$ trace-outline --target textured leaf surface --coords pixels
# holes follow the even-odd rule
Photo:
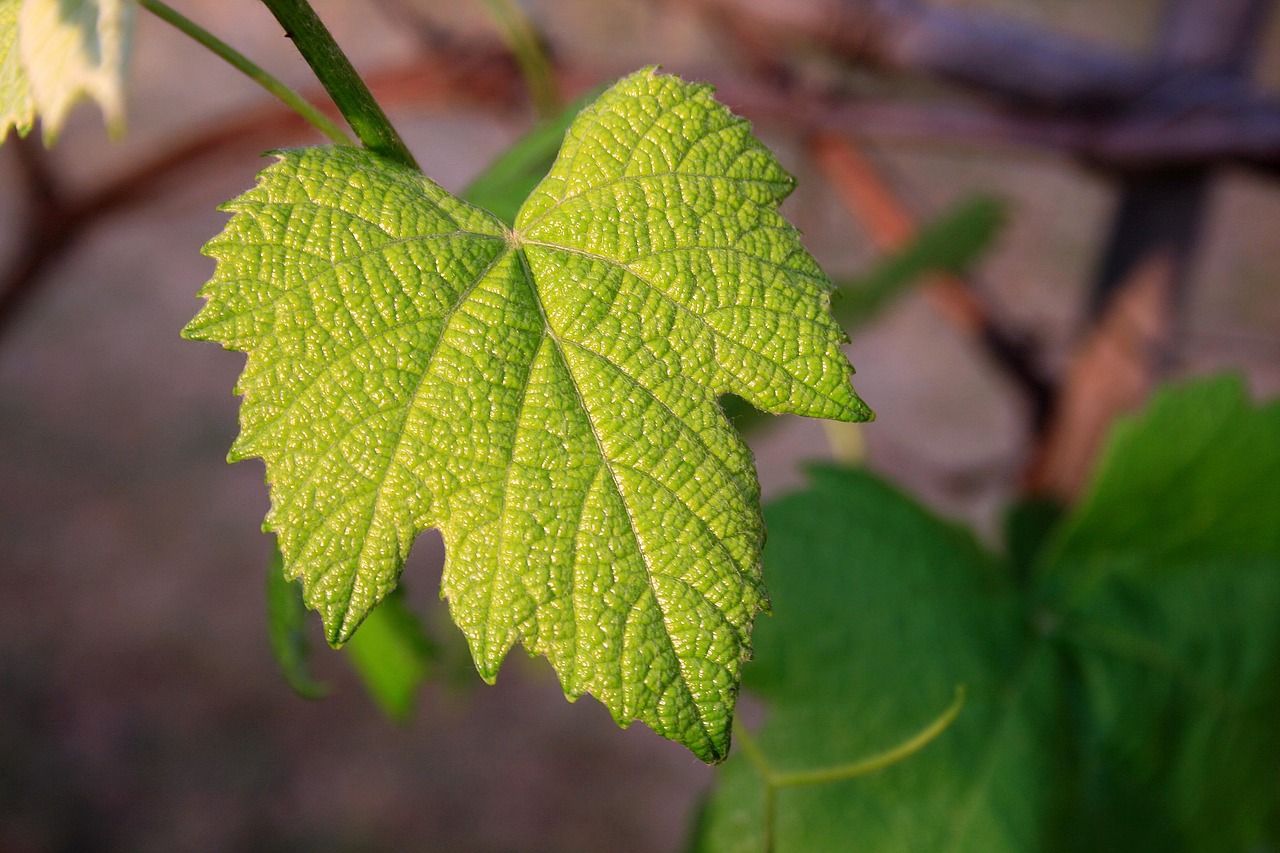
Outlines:
[[[111,134],[117,135],[124,130],[124,78],[131,37],[133,6],[131,0],[23,0],[18,18],[18,47],[36,113],[41,119],[45,141],[50,144],[59,134],[72,107],[84,97],[99,103]]]
[[[342,642],[395,583],[412,540],[426,526],[440,527],[449,553],[442,587],[482,675],[490,680],[515,642],[550,658],[568,695],[596,694],[623,725],[636,718],[709,760],[721,759],[753,616],[766,602],[758,566],[763,533],[753,461],[716,404],[716,394],[730,390],[762,408],[850,420],[871,416],[850,386],[841,333],[827,313],[829,283],[775,208],[793,184],[771,154],[703,88],[645,70],[620,81],[574,121],[553,170],[521,208],[514,231],[419,176],[354,148],[285,151],[253,189],[227,206],[236,214],[206,251],[220,261],[203,309],[185,333],[251,352],[237,389],[245,396],[233,458],[263,456],[273,499],[266,526],[277,531],[288,572],[303,578],[308,604],[321,612],[332,642]]]
[[[1280,782],[1280,561],[1280,406],[1254,407],[1235,378],[1196,382],[1159,394],[1145,414],[1118,426],[1086,499],[1048,537],[1024,593],[1025,565],[1003,566],[964,537],[864,473],[821,471],[809,490],[768,507],[770,537],[766,565],[776,614],[756,629],[756,661],[745,669],[745,683],[770,704],[759,742],[775,769],[816,769],[875,754],[898,742],[944,708],[953,682],[969,684],[969,700],[949,730],[914,756],[879,773],[837,783],[776,791],[772,823],[766,817],[762,775],[739,753],[726,763],[697,840],[702,851],[760,850],[793,851],[821,850],[1076,851],[1249,851],[1257,847],[1275,813]]]
[[[18,45],[18,19],[23,0],[0,0],[0,144],[4,141],[11,127],[20,135],[25,135],[30,129],[34,116],[34,108],[31,100],[30,85],[22,65]]]

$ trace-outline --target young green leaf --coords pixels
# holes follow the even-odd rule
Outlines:
[[[124,76],[131,35],[133,4],[130,0],[0,0],[0,141],[10,126],[25,134],[35,114],[41,118],[46,145],[56,140],[73,105],[86,96],[100,104],[111,134],[118,135],[124,126]]]
[[[449,553],[442,587],[482,676],[491,681],[515,642],[550,658],[568,697],[595,694],[623,726],[636,718],[709,761],[722,759],[753,616],[766,602],[759,566],[763,530],[752,458],[718,407],[716,394],[731,391],[764,409],[851,420],[872,416],[851,388],[843,334],[828,314],[829,282],[776,208],[793,181],[748,129],[701,87],[647,69],[623,79],[574,120],[554,168],[521,208],[513,230],[415,173],[360,150],[338,147],[282,152],[254,189],[227,205],[236,214],[206,250],[220,265],[202,293],[210,300],[184,333],[251,353],[237,389],[245,396],[233,458],[264,457],[273,501],[265,526],[278,532],[288,572],[303,579],[308,604],[321,612],[331,641],[340,644],[394,585],[414,536],[429,525],[441,528]]]
[[[4,141],[11,127],[22,137],[30,130],[34,117],[34,107],[31,100],[30,85],[21,62],[18,40],[18,21],[22,0],[0,0],[0,144]]]

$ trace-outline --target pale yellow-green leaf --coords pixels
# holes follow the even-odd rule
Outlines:
[[[25,136],[33,123],[34,113],[29,82],[20,60],[18,45],[18,18],[22,0],[0,0],[0,144],[4,141],[10,128],[14,128],[20,136]]]
[[[28,80],[36,114],[41,118],[45,144],[55,142],[72,108],[84,97],[96,101],[101,108],[109,131],[115,138],[124,130],[124,78],[130,42],[133,10],[132,0],[24,0],[18,16],[18,43],[20,58]]]
[[[751,622],[767,601],[759,572],[763,530],[752,458],[717,404],[717,395],[731,391],[762,409],[849,420],[871,418],[851,386],[843,334],[828,314],[829,281],[776,208],[794,184],[777,161],[704,87],[645,70],[624,79],[582,112],[569,128],[558,161],[516,215],[514,229],[426,180],[367,151],[337,146],[284,152],[253,189],[227,205],[236,215],[205,251],[220,261],[203,309],[185,333],[251,353],[240,382],[242,430],[232,456],[264,458],[273,500],[266,526],[277,531],[288,574],[302,578],[307,603],[321,612],[333,642],[343,642],[396,583],[413,538],[427,526],[441,529],[448,552],[442,587],[482,675],[491,680],[515,643],[549,657],[569,697],[593,693],[623,725],[637,718],[711,762],[724,757],[742,663],[749,656]]]

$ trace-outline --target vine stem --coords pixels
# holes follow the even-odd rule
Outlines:
[[[341,144],[352,144],[350,138],[343,129],[312,104],[275,77],[211,33],[160,0],[139,0],[139,5],[208,49],[236,69],[244,74],[297,113],[332,141]]]
[[[514,56],[528,87],[539,118],[543,120],[550,120],[558,114],[561,108],[561,101],[554,74],[542,40],[533,24],[514,0],[485,0],[485,5],[491,17]]]
[[[902,761],[924,748],[949,728],[965,704],[967,692],[965,685],[956,685],[953,701],[940,716],[903,742],[883,752],[849,763],[811,770],[783,772],[773,766],[756,740],[744,729],[734,731],[735,741],[740,744],[747,759],[764,783],[762,810],[762,834],[766,853],[774,851],[777,799],[779,791],[786,788],[826,784],[855,778],[877,772]]]
[[[367,149],[416,170],[422,171],[405,144],[363,81],[326,27],[306,0],[261,0],[282,26],[361,142]]]

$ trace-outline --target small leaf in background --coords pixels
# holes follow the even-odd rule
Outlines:
[[[516,0],[484,0],[484,5],[503,40],[515,58],[539,116],[543,118],[555,117],[560,108],[560,97],[553,69],[542,37]]]
[[[284,577],[283,560],[278,549],[273,549],[267,572],[266,589],[268,635],[271,649],[284,677],[291,688],[303,698],[316,699],[328,694],[326,686],[310,675],[310,651],[305,629],[309,624],[300,585]]]
[[[114,138],[123,132],[125,115],[124,79],[131,38],[133,10],[132,0],[24,0],[18,15],[18,47],[36,113],[41,120],[45,144],[52,144],[59,134],[72,107],[85,97],[95,100],[102,109],[109,132]]]
[[[907,246],[882,259],[869,271],[855,278],[838,282],[838,294],[831,304],[838,321],[848,327],[868,322],[892,301],[933,273],[944,272],[959,274],[968,269],[991,245],[1006,220],[1005,206],[998,198],[979,196],[961,202],[926,225]]]
[[[595,99],[601,92],[596,91],[565,108],[554,119],[541,121],[527,133],[506,149],[460,194],[462,199],[487,211],[509,225],[513,225],[520,206],[547,174],[554,162],[568,126],[588,102]]]
[[[768,789],[739,748],[725,765],[703,815],[695,848],[706,851],[1033,851],[1251,852],[1275,830],[1280,768],[1280,405],[1254,406],[1237,378],[1198,380],[1160,393],[1143,414],[1118,426],[1085,500],[1055,526],[1051,514],[1028,510],[1011,526],[1022,540],[1009,543],[1016,560],[1033,559],[1038,587],[1025,596],[1011,571],[955,530],[865,473],[820,470],[809,489],[767,507],[770,535],[765,564],[776,615],[756,628],[757,662],[746,668],[743,683],[769,705],[758,743],[772,766],[802,769],[827,765],[887,748],[944,706],[950,683],[968,684],[968,700],[952,726],[912,757],[875,774],[815,788],[775,791],[770,811]]]
[[[637,719],[709,762],[724,758],[742,662],[749,656],[751,623],[766,601],[759,568],[763,531],[752,457],[717,406],[717,394],[732,391],[759,408],[847,420],[869,420],[871,412],[853,391],[842,332],[828,314],[829,282],[777,209],[794,182],[740,119],[714,100],[709,89],[646,69],[621,80],[573,120],[554,167],[520,208],[514,230],[417,174],[362,150],[338,146],[282,152],[252,190],[226,206],[236,214],[205,251],[220,261],[204,307],[183,334],[251,352],[240,382],[242,428],[231,458],[264,457],[273,504],[265,525],[278,534],[288,576],[302,578],[307,604],[321,612],[331,643],[342,643],[395,586],[413,538],[428,526],[440,527],[447,545],[443,589],[482,676],[491,681],[515,642],[551,659],[567,697],[594,694],[623,726]]]
[[[366,689],[385,714],[397,720],[406,720],[412,712],[418,692],[430,673],[436,655],[434,645],[427,636],[418,617],[409,609],[402,591],[398,589],[373,610],[342,649],[344,655],[360,677]]]
[[[34,117],[34,106],[32,102],[29,82],[21,62],[18,40],[18,19],[23,0],[0,0],[0,144],[4,141],[11,127],[22,137],[30,130]]]

